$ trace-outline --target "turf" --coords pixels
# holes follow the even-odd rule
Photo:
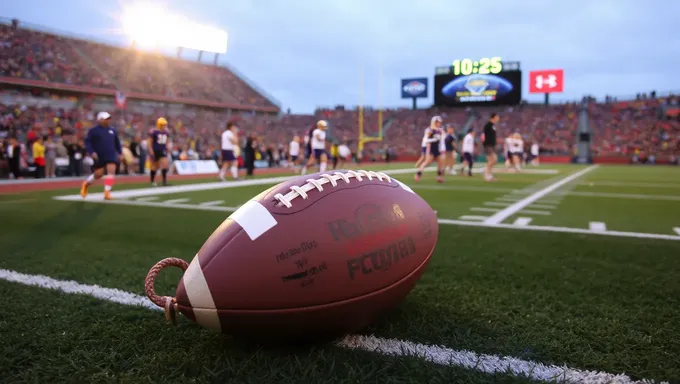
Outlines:
[[[403,304],[364,333],[394,338],[583,369],[622,373],[637,379],[680,381],[680,241],[631,238],[450,225],[441,225],[438,247],[425,276]],[[176,329],[165,324],[162,313],[0,281],[0,292],[6,301],[0,324],[3,336],[0,376],[11,382],[361,382],[428,383],[443,382],[525,382],[504,374],[489,375],[466,369],[440,366],[409,357],[386,357],[376,353],[352,351],[330,346],[288,349],[246,345],[201,328],[183,318]],[[144,276],[153,263],[168,256],[190,260],[201,245],[229,213],[181,209],[55,201],[50,198],[77,190],[0,196],[0,220],[1,268],[142,293]],[[533,215],[531,224],[587,228],[590,221],[605,222],[610,229],[669,234],[680,225],[680,201],[655,199],[655,192],[672,195],[674,180],[679,180],[680,168],[600,167],[542,199],[561,199],[549,215]],[[510,195],[526,196],[582,168],[546,165],[540,168],[558,170],[560,174],[544,175],[528,174],[500,175],[497,183],[483,183],[479,177],[450,177],[445,184],[436,184],[430,176],[411,186],[437,210],[439,218],[456,219],[463,215],[492,215],[471,209]],[[158,196],[159,201],[187,197],[189,204],[223,199],[223,206],[239,206],[268,185]],[[598,187],[597,183],[617,183],[615,193],[608,187],[596,193],[647,194],[645,199],[586,196],[573,193]],[[156,289],[163,294],[172,294],[181,274],[171,269],[160,274]],[[503,222],[528,215],[520,211]],[[410,175],[395,176],[408,183]]]

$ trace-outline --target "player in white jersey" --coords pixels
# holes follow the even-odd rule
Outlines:
[[[475,148],[475,132],[470,128],[467,133],[463,140],[462,149],[463,166],[461,168],[461,175],[463,175],[466,165],[468,168],[468,176],[472,176],[472,169],[474,161],[475,155],[474,156]]]
[[[289,144],[288,154],[289,158],[289,162],[288,167],[297,167],[300,151],[300,138],[296,135],[293,139]]]
[[[351,151],[347,144],[346,143],[342,143],[342,144],[338,146],[338,157],[339,165],[340,169],[344,168],[345,161],[349,160],[351,157]]]
[[[324,120],[317,121],[316,128],[312,133],[310,140],[310,145],[312,153],[302,170],[301,174],[305,175],[308,167],[315,165],[315,161],[319,163],[319,172],[325,172],[327,165],[328,155],[326,151],[326,130],[328,126],[327,122]]]
[[[416,168],[419,168],[421,164],[425,161],[428,144],[428,141],[429,127],[424,130],[423,136],[421,142],[421,154],[418,160],[415,165]]]
[[[503,152],[505,155],[505,168],[509,170],[513,160],[512,157],[512,152],[511,147],[512,149],[514,138],[513,140],[513,135],[509,135],[504,139],[503,148]]]
[[[524,151],[524,145],[522,137],[519,133],[514,133],[512,136],[512,140],[510,149],[512,156],[512,162],[514,166],[515,170],[520,171],[521,169],[521,163]]]
[[[221,134],[221,151],[222,165],[219,174],[219,179],[225,182],[225,175],[227,168],[229,168],[234,179],[238,179],[238,173],[236,153],[238,146],[238,142],[237,133],[238,129],[232,121],[227,124],[226,130]]]
[[[529,160],[530,164],[534,166],[538,166],[539,164],[539,147],[538,143],[534,140],[530,148],[530,153]]]
[[[439,116],[432,117],[430,126],[426,132],[427,143],[425,156],[425,160],[420,165],[415,176],[415,180],[419,182],[425,167],[437,160],[437,182],[443,182],[444,166],[444,157],[441,153],[440,149],[443,147],[444,133],[442,127],[443,119]]]

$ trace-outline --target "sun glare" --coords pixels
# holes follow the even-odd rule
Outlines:
[[[228,36],[226,31],[214,27],[198,24],[191,21],[184,16],[170,12],[163,6],[152,3],[141,2],[124,6],[121,19],[123,33],[141,47],[152,48],[183,47],[200,50],[221,53],[226,53]]]

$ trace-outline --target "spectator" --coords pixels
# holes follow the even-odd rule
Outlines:
[[[44,144],[45,148],[45,177],[52,178],[56,177],[56,167],[57,149],[57,145],[53,140],[52,136],[47,136]]]
[[[46,150],[44,144],[45,137],[38,136],[34,142],[32,148],[33,158],[33,162],[36,169],[35,172],[35,178],[45,178],[45,166],[46,162],[45,155]]]

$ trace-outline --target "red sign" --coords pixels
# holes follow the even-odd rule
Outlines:
[[[529,93],[533,94],[538,93],[559,93],[563,92],[564,86],[564,73],[563,69],[555,69],[551,70],[546,70],[530,71],[529,76]]]

